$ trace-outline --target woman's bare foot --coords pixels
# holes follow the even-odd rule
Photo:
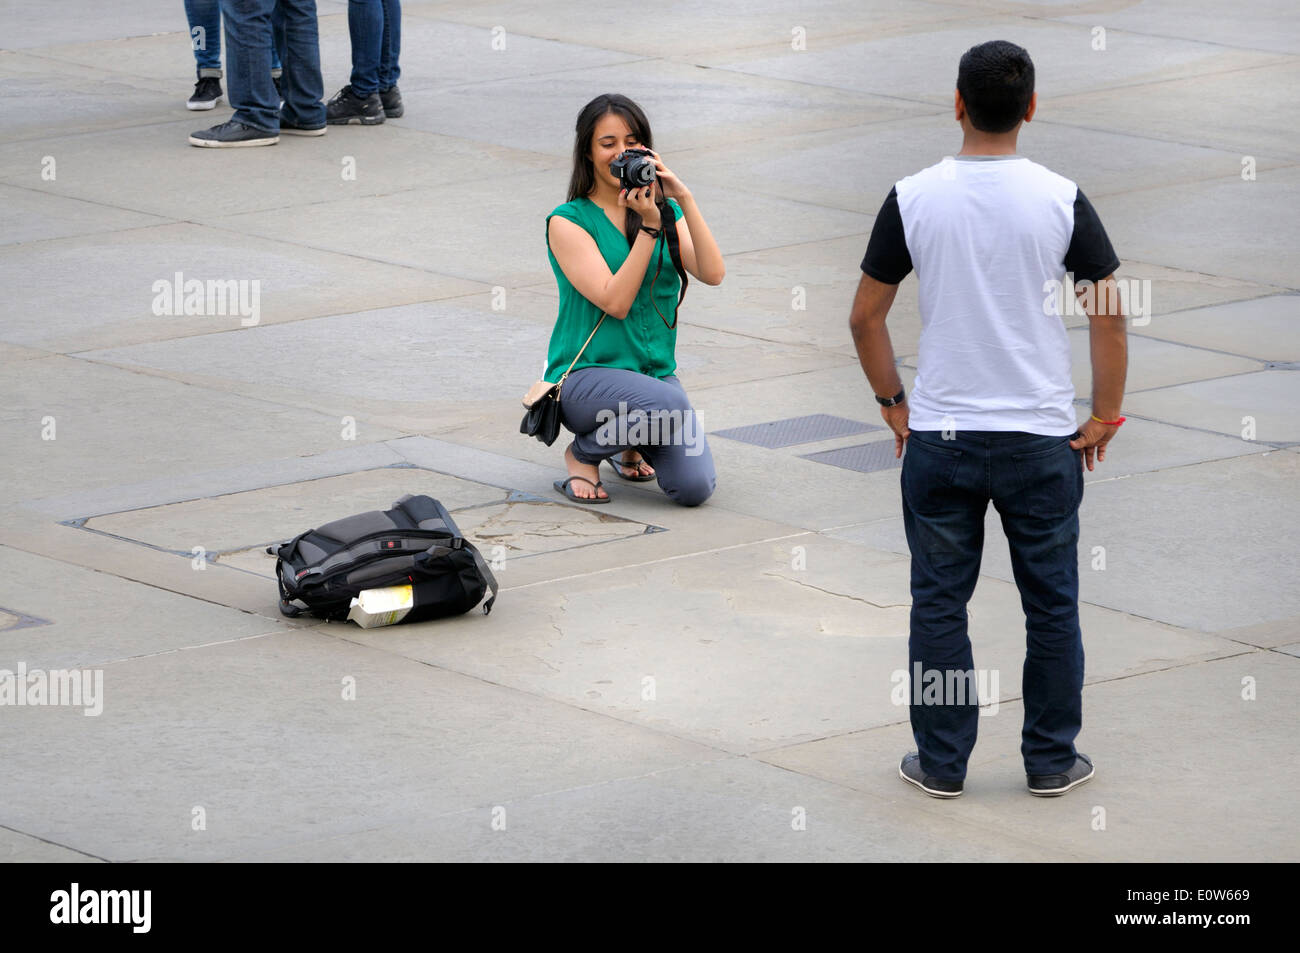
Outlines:
[[[565,459],[567,470],[570,476],[582,477],[591,483],[576,480],[569,484],[571,490],[576,497],[586,499],[596,497],[606,499],[608,495],[602,487],[597,488],[593,485],[599,481],[598,469],[596,465],[584,464],[577,460],[572,451],[572,443],[565,449]]]
[[[649,463],[635,450],[629,450],[624,452],[621,458],[617,460],[611,459],[619,468],[620,472],[631,478],[652,476],[656,473]]]

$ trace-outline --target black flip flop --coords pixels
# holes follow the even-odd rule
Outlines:
[[[602,497],[582,498],[573,493],[570,484],[576,478],[593,485],[597,489],[603,488],[603,483],[598,481],[593,484],[589,479],[579,476],[571,476],[563,481],[554,481],[553,486],[570,500],[582,504],[602,504],[610,502],[609,496]]]
[[[612,466],[619,477],[630,482],[647,482],[656,480],[658,474],[628,476],[623,472],[624,468],[636,469],[639,475],[639,466],[643,463],[650,464],[642,454],[640,460],[634,463],[625,463],[619,459],[621,453],[605,459]]]

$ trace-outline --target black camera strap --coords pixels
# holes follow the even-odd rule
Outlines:
[[[680,279],[680,288],[678,300],[674,309],[674,316],[671,325],[659,310],[654,298],[654,288],[662,268],[663,246],[656,243],[658,252],[655,276],[652,280],[651,291],[651,302],[664,324],[671,330],[676,328],[678,320],[678,312],[689,282],[687,273],[682,263],[675,215],[663,192],[662,182],[658,181],[661,202],[656,203],[661,211],[661,226],[671,262]]]

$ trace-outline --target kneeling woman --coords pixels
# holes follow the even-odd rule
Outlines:
[[[652,149],[651,129],[641,108],[622,95],[604,94],[587,105],[578,116],[569,200],[547,216],[548,252],[559,290],[559,314],[550,341],[545,380],[556,383],[573,363],[561,391],[562,421],[576,437],[564,453],[569,477],[555,487],[577,502],[602,503],[609,500],[597,469],[604,459],[622,479],[640,482],[656,479],[668,497],[687,507],[702,503],[714,490],[716,478],[712,457],[685,391],[675,375],[676,313],[682,283],[671,259],[663,218],[674,215],[682,267],[705,284],[718,285],[726,272],[721,253],[689,190],[652,151],[656,179],[647,186],[625,190],[609,165],[627,149]]]

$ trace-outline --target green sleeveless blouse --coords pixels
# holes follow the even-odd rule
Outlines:
[[[590,366],[620,368],[662,379],[676,371],[675,353],[676,329],[668,329],[664,320],[672,321],[681,282],[673,265],[662,233],[655,245],[642,284],[625,320],[608,315],[572,370]],[[603,313],[568,281],[550,248],[547,231],[548,257],[557,282],[559,297],[558,316],[549,342],[547,364],[543,379],[553,383],[560,379]],[[579,225],[592,236],[612,274],[617,272],[631,252],[624,234],[592,200],[583,197],[559,206],[547,218],[548,229],[551,216],[559,215]],[[660,254],[663,263],[651,298],[651,286]],[[668,200],[678,221],[684,213],[673,199]]]

